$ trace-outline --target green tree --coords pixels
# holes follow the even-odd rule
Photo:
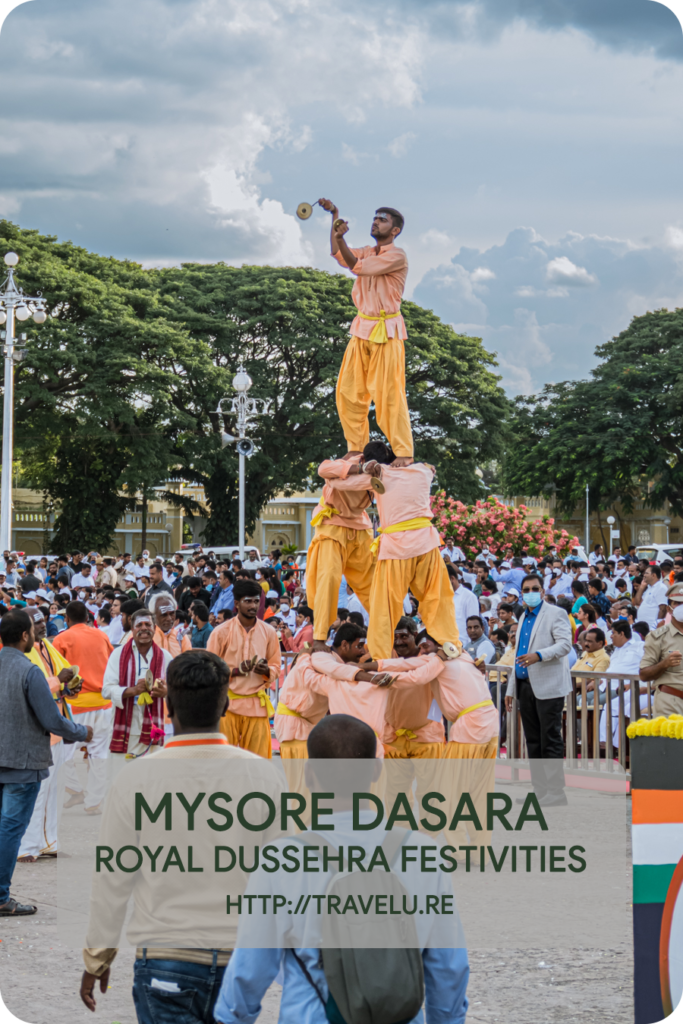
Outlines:
[[[15,250],[21,257],[16,279],[27,293],[43,292],[51,316],[43,326],[27,325],[28,355],[16,370],[16,438],[25,478],[45,492],[47,503],[57,511],[53,547],[68,548],[73,546],[106,548],[112,540],[116,522],[140,486],[152,487],[166,477],[179,435],[194,428],[207,403],[223,391],[228,378],[214,363],[208,345],[191,338],[177,318],[166,317],[157,285],[157,272],[144,271],[138,264],[96,256],[79,247],[0,221],[0,251]]]
[[[341,455],[346,449],[336,410],[334,389],[354,312],[350,297],[352,281],[345,276],[304,268],[242,267],[194,264],[160,272],[162,296],[168,300],[166,316],[175,315],[198,342],[210,345],[217,365],[233,374],[242,362],[253,380],[252,396],[272,400],[272,414],[255,421],[251,434],[258,448],[247,464],[247,527],[251,528],[264,504],[281,492],[288,494],[319,482],[314,470],[322,458]],[[478,339],[460,336],[429,311],[409,302],[402,304],[410,338],[406,345],[407,390],[418,458],[437,464],[440,484],[467,501],[483,495],[475,467],[501,456],[508,403],[491,368],[497,365]],[[194,430],[180,437],[175,449],[179,474],[204,487],[210,514],[205,540],[212,544],[234,542],[237,534],[237,460],[232,445],[220,452],[199,417]],[[372,417],[371,434],[380,436]]]
[[[629,513],[636,498],[653,508],[661,508],[668,499],[675,514],[683,514],[683,309],[657,311],[634,318],[627,329],[595,350],[601,361],[588,380],[547,385],[538,396],[517,399],[504,466],[505,493],[534,495],[554,490],[562,512],[569,512],[584,499],[586,483],[590,486],[591,509],[600,511],[619,501]]]

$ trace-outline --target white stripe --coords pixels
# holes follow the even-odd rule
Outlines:
[[[633,863],[642,865],[675,864],[683,857],[683,823],[666,823],[662,824],[638,824],[632,826]]]

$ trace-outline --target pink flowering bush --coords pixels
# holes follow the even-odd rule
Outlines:
[[[444,540],[450,536],[468,557],[474,557],[485,547],[499,557],[522,554],[523,549],[536,558],[545,554],[552,544],[556,545],[559,553],[564,556],[579,543],[578,537],[573,537],[565,530],[557,530],[554,526],[555,520],[547,515],[530,523],[525,517],[529,510],[524,504],[516,508],[505,505],[493,496],[469,506],[446,496],[445,492],[439,492],[432,497],[431,502],[434,524]]]

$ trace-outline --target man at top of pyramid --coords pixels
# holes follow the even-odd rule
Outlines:
[[[344,238],[349,229],[348,223],[340,219],[337,207],[329,199],[320,199],[318,204],[332,214],[331,255],[357,277],[351,294],[358,312],[351,325],[351,337],[344,356],[336,388],[337,407],[349,451],[359,455],[369,440],[368,411],[374,401],[377,422],[396,456],[395,466],[407,466],[413,462],[413,440],[406,395],[404,340],[407,334],[400,307],[408,269],[407,254],[394,243],[403,228],[404,218],[397,210],[382,206],[375,212],[370,232],[375,241],[373,245],[350,249]]]

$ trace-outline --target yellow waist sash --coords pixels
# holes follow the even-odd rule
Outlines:
[[[246,699],[250,697],[258,697],[261,706],[267,708],[267,714],[269,718],[273,716],[275,712],[274,707],[265,688],[250,694],[238,694],[229,689],[228,692],[229,701],[236,700]]]
[[[413,740],[417,738],[417,734],[409,729],[396,729],[396,737],[404,737],[408,740]]]
[[[495,706],[493,701],[490,698],[481,702],[466,708],[459,712],[456,720],[464,715],[469,713],[480,708],[490,706]]]
[[[331,506],[323,505],[319,511],[311,518],[311,526],[315,527],[321,524],[325,519],[330,518],[334,515],[341,515],[340,511]]]
[[[417,517],[412,519],[401,522],[379,529],[379,534],[389,534],[420,529],[432,526],[432,519],[427,517]],[[377,536],[371,546],[371,551],[374,555],[378,550],[381,537]]]
[[[379,316],[370,316],[359,312],[358,316],[364,320],[373,321],[377,324],[371,332],[369,341],[379,344],[384,344],[390,340],[387,333],[386,326],[386,320],[396,318],[402,315],[400,311],[388,314],[381,310]]]
[[[302,718],[303,716],[296,712],[288,708],[283,702],[279,701],[277,707],[276,713],[278,714],[287,715],[295,717]]]

